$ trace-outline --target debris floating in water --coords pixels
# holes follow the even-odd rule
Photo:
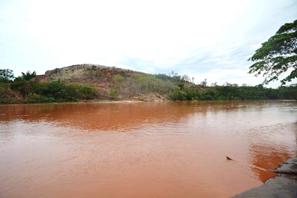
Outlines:
[[[233,159],[227,156],[226,155],[226,159],[229,160],[233,160]]]

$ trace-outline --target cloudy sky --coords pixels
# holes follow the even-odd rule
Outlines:
[[[79,63],[91,63],[126,68],[153,73],[168,73],[173,71],[195,77],[197,82],[207,78],[209,82],[216,82],[220,84],[227,82],[240,84],[244,83],[254,85],[260,83],[261,79],[247,73],[250,63],[247,59],[260,44],[274,34],[282,24],[297,19],[297,0],[157,0],[20,0],[0,0],[0,68],[9,68],[14,70],[17,76],[21,71],[34,70],[41,74],[47,70]]]

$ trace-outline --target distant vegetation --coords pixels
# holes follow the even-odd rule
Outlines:
[[[221,86],[211,86],[213,87],[208,86],[202,87],[204,86],[192,86],[176,89],[170,93],[169,97],[173,100],[265,100],[286,99],[290,99],[297,100],[297,86],[284,87],[280,87],[276,89],[268,88],[261,86],[240,86],[229,84]]]
[[[110,72],[118,69],[109,69],[107,73],[103,73],[110,78],[102,78],[99,82],[94,81],[95,77],[88,76],[92,81],[82,83],[78,81],[73,82],[73,79],[64,80],[58,79],[44,80],[34,72],[28,72],[24,73],[20,76],[15,78],[12,70],[5,69],[0,70],[0,103],[32,103],[76,101],[96,99],[142,99],[138,96],[145,96],[149,94],[153,94],[161,96],[165,99],[174,100],[253,100],[276,99],[297,99],[297,86],[280,87],[276,89],[266,88],[261,85],[257,86],[239,86],[235,84],[215,85],[207,86],[206,79],[199,84],[194,84],[192,79],[187,76],[183,76],[173,73],[169,75],[162,74],[154,75],[122,70],[114,73]],[[97,84],[105,81],[104,87],[98,87]],[[90,69],[86,69],[89,76]],[[98,72],[94,72],[98,77]]]

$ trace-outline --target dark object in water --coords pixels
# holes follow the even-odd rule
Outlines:
[[[230,157],[226,156],[227,161],[228,160],[232,160]]]

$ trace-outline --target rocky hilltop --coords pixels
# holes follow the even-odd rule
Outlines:
[[[101,65],[81,64],[77,65],[74,65],[61,68],[57,68],[53,70],[49,70],[44,73],[46,74],[39,76],[44,80],[60,80],[70,82],[87,82],[92,83],[96,82],[96,83],[104,81],[105,82],[109,82],[112,78],[115,75],[132,76],[130,75],[137,74],[144,74],[142,73],[133,71],[125,69],[122,69],[114,67],[109,67]]]

